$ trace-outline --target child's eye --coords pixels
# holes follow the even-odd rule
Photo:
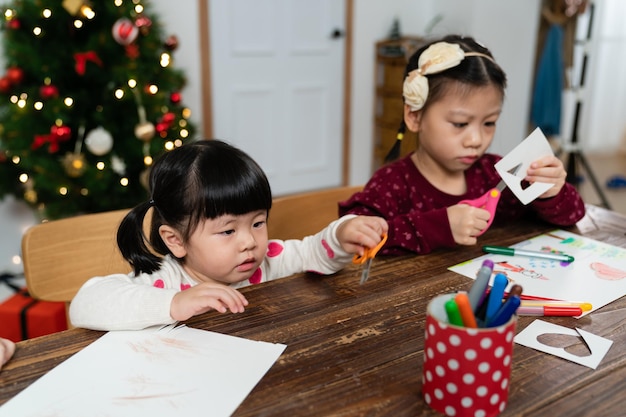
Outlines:
[[[452,125],[456,128],[462,128],[468,125],[466,124],[468,123],[463,122],[459,123],[452,122]]]
[[[253,225],[254,228],[259,228],[263,227],[266,223],[266,221],[257,221],[259,222],[255,222]]]
[[[222,231],[221,234],[226,235],[230,235],[236,232],[235,231],[234,229],[230,229],[228,230]]]
[[[495,121],[491,122],[486,122],[485,125],[489,127],[493,127],[497,124],[496,123]]]

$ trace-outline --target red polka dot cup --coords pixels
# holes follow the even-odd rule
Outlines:
[[[425,402],[432,408],[449,416],[489,417],[498,415],[505,409],[507,402],[516,319],[515,315],[504,325],[491,328],[467,328],[448,324],[444,303],[455,295],[447,294],[435,298],[428,304],[425,331],[424,359],[422,381],[422,392]]]

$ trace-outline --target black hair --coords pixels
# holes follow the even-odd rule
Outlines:
[[[187,241],[199,223],[205,219],[214,219],[225,214],[240,215],[259,210],[270,210],[272,203],[272,195],[268,179],[262,169],[249,155],[237,148],[223,141],[214,139],[192,142],[168,152],[155,162],[151,169],[149,185],[151,196],[150,200],[135,207],[122,220],[117,233],[117,243],[122,255],[132,265],[135,275],[154,272],[160,267],[162,255],[172,254],[159,235],[159,226],[168,225],[180,232],[183,240]],[[143,230],[144,218],[151,207],[153,207],[149,239],[148,243]]]
[[[434,74],[427,74],[429,89],[428,96],[421,110],[425,111],[429,106],[440,99],[449,92],[451,88],[463,88],[467,89],[491,85],[496,87],[501,93],[504,98],[507,81],[506,75],[500,66],[493,61],[493,55],[488,49],[479,43],[474,38],[457,35],[448,35],[422,46],[409,58],[404,75],[405,79],[410,72],[419,68],[418,62],[421,55],[432,43],[445,42],[459,45],[463,51],[480,53],[492,58],[490,59],[479,56],[470,56],[465,58],[456,66]],[[385,163],[399,158],[400,147],[405,127],[404,119],[399,127],[397,140],[385,159]],[[456,83],[449,82],[456,81]]]

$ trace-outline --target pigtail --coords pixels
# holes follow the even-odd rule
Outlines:
[[[402,142],[406,130],[406,126],[404,121],[402,121],[398,130],[395,143],[386,156],[384,160],[385,164],[391,162],[399,158],[401,150]]]
[[[143,272],[150,273],[160,269],[161,258],[157,256],[151,251],[146,243],[147,239],[144,233],[143,228],[144,219],[148,211],[154,204],[152,200],[141,204],[132,209],[123,219],[118,229],[117,236],[117,243],[122,255],[131,265],[136,276]]]

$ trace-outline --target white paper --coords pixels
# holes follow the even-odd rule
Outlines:
[[[572,329],[540,320],[535,320],[514,338],[514,342],[534,349],[560,357],[591,368],[595,370],[612,345],[613,341],[607,339],[590,333],[578,328]],[[540,342],[537,338],[544,334],[557,334],[581,337],[591,353],[589,356],[579,356],[568,352],[563,348],[549,346]]]
[[[526,205],[534,200],[553,186],[553,184],[537,182],[523,189],[521,183],[524,178],[531,163],[545,156],[554,155],[551,146],[539,128],[536,128],[531,134],[516,147],[495,164],[495,168],[508,187],[522,203]],[[519,166],[514,174],[509,172]]]
[[[171,325],[160,329],[151,328],[140,331],[127,331],[109,332],[49,372],[0,408],[0,417],[47,416],[82,417],[89,415],[118,416],[230,416],[287,347],[285,345],[260,342],[182,326]]]
[[[484,260],[489,259],[494,263],[493,274],[490,281],[490,285],[496,273],[503,273],[509,281],[507,292],[514,283],[523,287],[523,295],[574,302],[588,303],[592,304],[592,310],[582,313],[585,315],[621,297],[626,295],[626,249],[605,243],[562,230],[555,230],[515,244],[513,248],[552,253],[562,253],[575,257],[574,261],[570,263],[532,257],[489,254],[452,266],[450,270],[474,279]]]

